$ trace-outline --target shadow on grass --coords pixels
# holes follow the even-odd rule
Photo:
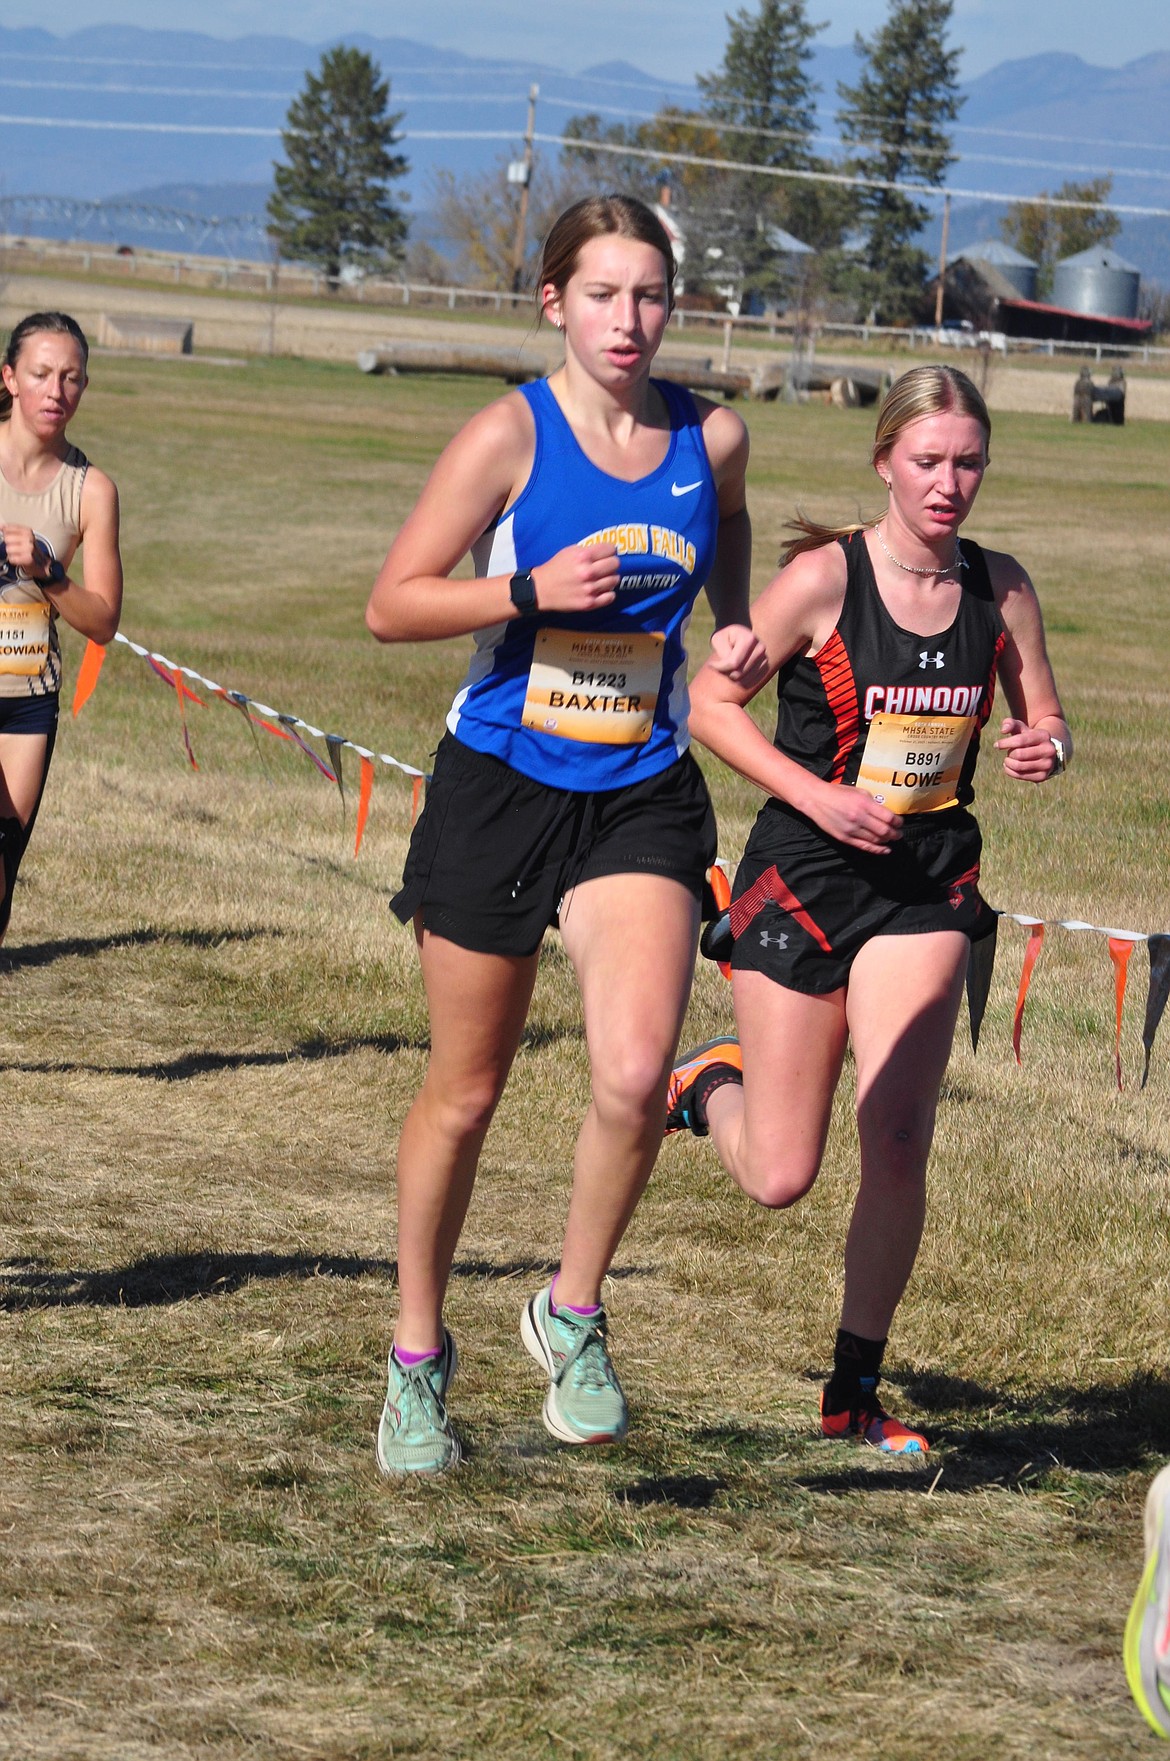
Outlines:
[[[285,932],[277,927],[255,927],[238,930],[167,930],[143,928],[99,937],[76,937],[0,949],[0,974],[48,966],[60,959],[71,957],[89,957],[125,948],[173,944],[199,949],[211,949],[227,943],[245,942],[262,938],[281,939]]]
[[[728,1482],[724,1477],[696,1474],[647,1477],[627,1486],[614,1489],[614,1496],[617,1500],[635,1506],[668,1505],[688,1509],[704,1509],[710,1507],[718,1493],[726,1489]]]
[[[347,1255],[282,1254],[273,1252],[225,1253],[212,1251],[148,1256],[129,1265],[105,1270],[56,1270],[31,1262],[0,1261],[0,1311],[81,1307],[139,1308],[228,1295],[258,1280],[378,1277],[397,1283],[397,1262],[392,1259]],[[490,1260],[461,1258],[452,1268],[452,1278],[503,1281],[519,1278],[546,1280],[556,1271],[556,1264],[545,1259]],[[651,1268],[631,1266],[612,1269],[610,1276],[617,1279],[646,1274]]]
[[[821,1474],[798,1474],[798,1484],[811,1491],[834,1492],[929,1489],[938,1476],[935,1495],[959,1493],[996,1484],[1018,1490],[1052,1484],[1051,1476],[1062,1471],[1114,1474],[1149,1468],[1170,1454],[1170,1380],[1142,1373],[1120,1383],[1082,1387],[1056,1385],[1027,1394],[997,1389],[937,1374],[897,1377],[906,1396],[897,1409],[912,1412],[933,1444],[930,1455],[884,1459],[877,1451],[864,1451],[864,1465]]]
[[[167,1060],[125,1065],[61,1060],[0,1062],[0,1072],[49,1075],[76,1074],[136,1078],[153,1081],[180,1082],[200,1076],[239,1069],[278,1066],[299,1062],[343,1058],[357,1051],[374,1050],[388,1056],[400,1051],[430,1052],[430,1042],[428,1037],[407,1037],[391,1034],[357,1036],[338,1040],[315,1039],[303,1041],[282,1049],[239,1051],[191,1051]],[[534,1027],[525,1030],[521,1042],[522,1050],[536,1051],[565,1039],[580,1039],[584,1035],[578,1027]]]
[[[359,1036],[337,1041],[317,1039],[302,1042],[283,1049],[228,1052],[198,1051],[185,1053],[168,1060],[128,1065],[58,1061],[0,1063],[0,1070],[31,1074],[77,1074],[132,1077],[163,1082],[179,1082],[203,1075],[240,1069],[284,1065],[297,1062],[342,1058],[358,1050],[373,1049],[388,1055],[403,1050],[428,1051],[430,1041],[388,1034]]]

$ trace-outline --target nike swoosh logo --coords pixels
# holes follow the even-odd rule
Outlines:
[[[695,482],[681,486],[676,483],[672,483],[671,490],[673,496],[678,497],[689,493],[701,486],[702,480],[696,480]]]

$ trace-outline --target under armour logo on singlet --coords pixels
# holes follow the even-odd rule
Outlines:
[[[923,650],[920,654],[920,670],[925,670],[930,664],[940,670],[944,665],[944,651],[938,651],[932,656],[929,651]]]

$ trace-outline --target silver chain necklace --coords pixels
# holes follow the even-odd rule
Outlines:
[[[895,556],[886,543],[876,523],[872,529],[883,551],[889,560],[903,571],[922,576],[952,573],[968,567],[967,561],[962,555],[958,537],[955,541],[955,556],[950,564],[942,566],[922,567],[905,563]]]

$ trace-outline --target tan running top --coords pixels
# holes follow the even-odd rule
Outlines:
[[[61,661],[56,612],[35,582],[5,563],[0,565],[0,698],[43,696],[58,692],[61,680]],[[67,572],[79,543],[82,490],[89,461],[80,450],[71,445],[58,473],[45,489],[35,494],[17,491],[0,472],[0,524],[28,526],[44,541]]]

